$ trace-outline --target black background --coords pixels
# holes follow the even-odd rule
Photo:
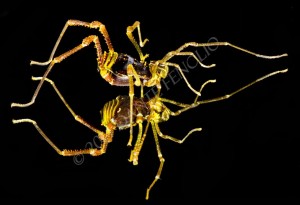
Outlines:
[[[43,139],[31,124],[11,124],[12,119],[29,118],[34,119],[58,147],[72,149],[84,148],[87,142],[93,142],[94,133],[77,123],[63,105],[51,87],[45,83],[34,105],[27,108],[10,108],[10,102],[24,103],[30,100],[37,84],[31,80],[31,76],[41,76],[46,68],[29,65],[30,60],[46,61],[62,28],[68,19],[76,19],[88,22],[98,20],[105,24],[111,38],[115,50],[139,57],[126,36],[126,28],[137,20],[141,22],[142,36],[150,40],[142,50],[150,55],[149,59],[159,59],[166,53],[189,41],[205,42],[213,36],[220,41],[227,41],[258,53],[269,55],[274,55],[287,52],[290,57],[272,60],[261,59],[227,47],[219,47],[216,51],[210,52],[204,63],[217,63],[216,67],[211,69],[197,68],[188,70],[185,75],[196,89],[208,79],[217,79],[217,83],[208,85],[203,92],[203,100],[223,95],[235,90],[257,78],[273,71],[289,67],[289,72],[271,77],[243,91],[228,100],[204,105],[172,118],[167,122],[160,124],[163,133],[179,138],[195,127],[203,127],[202,132],[193,134],[181,145],[161,139],[160,143],[163,155],[166,160],[161,178],[154,187],[151,193],[149,202],[161,203],[163,199],[186,200],[191,199],[201,201],[210,198],[298,198],[300,178],[299,139],[294,118],[298,108],[296,98],[296,79],[294,60],[296,56],[293,50],[295,39],[294,5],[288,1],[266,4],[251,2],[236,3],[196,2],[186,1],[163,6],[153,2],[144,2],[134,3],[129,1],[100,3],[84,2],[73,3],[66,7],[54,2],[42,5],[25,1],[15,1],[1,6],[1,102],[1,141],[2,194],[9,197],[41,197],[96,198],[100,201],[107,199],[115,199],[144,201],[146,189],[153,180],[159,165],[152,133],[148,134],[145,144],[141,152],[138,166],[134,166],[128,162],[130,148],[126,146],[130,130],[116,131],[115,136],[105,155],[98,157],[85,156],[82,165],[76,165],[71,157],[60,157]],[[99,111],[106,102],[121,94],[128,94],[128,87],[113,87],[103,80],[97,72],[94,46],[90,46],[55,66],[49,76],[56,84],[74,110],[89,122],[101,129]],[[192,102],[195,96],[187,87],[182,79],[175,84],[168,77],[163,85],[163,97],[186,103]],[[98,34],[96,31],[78,27],[68,29],[56,53],[62,53],[81,43],[81,39],[91,34]],[[173,60],[182,66],[187,61],[185,57],[177,57]],[[204,55],[204,49],[190,49]],[[104,49],[106,48],[101,35],[99,35]]]

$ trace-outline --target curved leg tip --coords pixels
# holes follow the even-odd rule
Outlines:
[[[51,63],[52,59],[49,60],[45,62],[40,62],[31,60],[30,63],[30,65],[38,65],[42,66],[49,65]]]
[[[35,102],[33,101],[25,104],[15,103],[11,103],[11,107],[27,107],[33,104]]]

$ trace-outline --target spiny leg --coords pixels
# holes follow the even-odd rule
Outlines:
[[[62,38],[66,31],[69,26],[81,26],[86,27],[92,29],[99,29],[100,32],[103,36],[108,47],[108,50],[112,52],[114,52],[114,51],[110,38],[106,29],[105,25],[100,22],[96,21],[91,22],[87,22],[76,20],[71,20],[68,20],[62,30],[58,38],[52,51],[48,61],[44,62],[31,61],[30,65],[48,65],[52,61],[56,51],[60,43]],[[98,53],[97,51],[98,58],[100,53],[101,56],[101,49],[99,50],[97,49]]]
[[[129,64],[127,68],[127,73],[129,81],[129,89],[130,105],[130,135],[129,140],[127,144],[127,146],[131,146],[132,145],[133,133],[133,106],[134,90],[134,85],[133,78],[134,74],[134,69],[132,65],[133,64]]]
[[[157,173],[153,181],[147,189],[146,194],[146,200],[150,199],[149,198],[149,194],[151,190],[157,181],[159,179],[160,179],[161,174],[165,160],[162,155],[161,151],[157,134],[156,127],[154,123],[155,122],[151,122],[153,133],[154,138],[156,146],[156,148],[158,156],[160,163]]]
[[[144,46],[147,41],[150,41],[146,38],[143,42],[141,35],[140,27],[140,23],[141,22],[137,21],[131,26],[128,26],[127,29],[126,33],[129,39],[132,43],[136,49],[139,55],[141,62],[144,62],[147,57],[149,56],[148,54],[144,55],[143,54],[141,48],[141,47],[145,47]],[[139,30],[138,31],[139,43],[139,45],[132,34],[135,29]]]
[[[23,123],[29,123],[33,124],[36,129],[40,134],[50,145],[59,155],[66,156],[72,156],[84,154],[89,154],[93,156],[97,156],[102,154],[105,153],[107,145],[107,142],[104,141],[101,149],[92,148],[88,149],[76,150],[66,150],[68,149],[61,150],[55,145],[43,131],[34,120],[25,118],[25,119],[12,120],[12,121],[14,124]]]
[[[137,165],[138,163],[138,159],[139,151],[140,151],[143,144],[142,138],[143,132],[143,124],[142,126],[143,119],[143,115],[140,113],[137,114],[137,119],[136,121],[138,125],[139,129],[137,139],[134,146],[133,150],[132,150],[130,155],[129,162],[133,162],[133,165]]]
[[[132,162],[133,162],[134,165],[137,165],[138,163],[138,157],[141,150],[144,142],[147,135],[148,129],[149,129],[150,121],[148,121],[146,125],[146,127],[144,131],[144,133],[142,133],[142,127],[142,125],[138,125],[141,126],[141,128],[139,128],[139,131],[137,141],[136,141],[134,149],[131,152],[131,153],[129,161]],[[143,135],[139,135],[141,134],[142,134]],[[141,132],[141,133],[140,133],[140,130]]]
[[[134,85],[138,86],[142,86],[142,84],[138,74],[137,73],[132,64],[129,64],[127,68],[127,73],[129,81],[129,88],[130,106],[130,136],[129,140],[127,144],[127,146],[131,146],[132,145],[133,133],[133,107],[134,89]],[[143,91],[141,88],[141,95],[143,95]],[[134,77],[135,81],[134,83],[133,79]]]
[[[265,79],[278,74],[285,73],[289,70],[287,69],[283,69],[285,70],[278,70],[263,76],[257,79],[246,85],[235,91],[225,95],[218,97],[205,100],[198,101],[194,103],[189,106],[183,108],[175,112],[172,112],[171,114],[172,116],[176,116],[188,110],[196,107],[200,105],[200,104],[204,104],[225,100],[240,92],[253,85]]]
[[[228,46],[241,51],[260,58],[271,59],[279,58],[284,57],[289,55],[286,53],[283,54],[270,56],[271,55],[264,55],[253,52],[235,45],[228,42],[212,42],[204,43],[190,42],[184,44],[176,50],[174,51],[172,51],[166,54],[162,61],[166,62],[171,58],[176,55],[178,55],[186,48],[191,46],[194,47],[201,47],[220,46]]]
[[[27,107],[33,104],[45,80],[45,79],[48,75],[52,69],[55,64],[58,63],[62,62],[65,59],[77,52],[83,48],[88,46],[89,45],[93,42],[97,51],[98,59],[100,63],[101,59],[100,61],[101,56],[101,52],[102,52],[98,36],[92,35],[83,39],[82,43],[74,48],[53,59],[50,63],[47,69],[39,83],[34,93],[30,102],[24,104],[18,103],[13,103],[12,102],[11,107]]]

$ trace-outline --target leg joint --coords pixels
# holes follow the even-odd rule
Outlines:
[[[103,26],[104,26],[101,22],[97,21],[94,21],[90,23],[90,27],[93,28],[99,28]]]

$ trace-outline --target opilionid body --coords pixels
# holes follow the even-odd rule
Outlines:
[[[132,26],[128,26],[126,33],[129,39],[137,51],[139,56],[139,60],[127,54],[116,52],[113,47],[108,33],[104,24],[98,21],[87,22],[76,20],[68,20],[65,25],[60,34],[52,51],[48,61],[44,62],[31,61],[31,65],[38,65],[42,66],[49,65],[34,93],[30,102],[24,104],[18,103],[12,103],[11,107],[27,107],[33,104],[38,95],[43,83],[55,64],[61,62],[75,53],[93,43],[96,50],[98,67],[101,77],[112,85],[119,86],[129,86],[130,112],[133,113],[134,90],[134,86],[138,86],[141,88],[140,97],[143,98],[143,86],[150,87],[156,86],[159,94],[161,89],[161,79],[166,78],[169,72],[169,67],[173,67],[179,71],[188,87],[192,91],[197,95],[200,96],[199,92],[191,86],[184,74],[179,64],[170,62],[171,59],[175,56],[192,56],[202,67],[207,68],[214,67],[216,64],[207,65],[203,64],[195,55],[193,52],[184,50],[188,47],[226,46],[227,46],[258,57],[268,59],[273,59],[287,56],[286,53],[279,55],[272,56],[262,55],[242,48],[227,42],[213,42],[205,43],[189,42],[184,44],[177,49],[173,51],[168,52],[164,57],[159,60],[154,60],[147,62],[146,58],[150,55],[146,54],[144,55],[141,49],[149,39],[142,40],[140,28],[140,22],[136,21]],[[92,29],[98,29],[103,36],[109,51],[103,51],[100,42],[98,35],[91,35],[83,39],[81,44],[56,57],[54,57],[56,51],[66,31],[69,26],[77,26],[86,27]],[[128,143],[128,146],[131,146],[133,137],[133,116],[130,114],[130,135]],[[134,37],[133,33],[137,28],[139,44]]]
[[[146,199],[149,199],[150,191],[160,177],[165,160],[162,153],[159,142],[159,137],[170,140],[177,143],[183,143],[193,132],[202,130],[202,128],[196,128],[189,131],[187,135],[181,139],[176,138],[162,133],[159,127],[159,123],[168,121],[171,116],[177,116],[184,112],[197,107],[202,104],[210,103],[227,99],[236,94],[258,82],[274,75],[287,72],[287,69],[273,72],[261,77],[237,90],[226,95],[204,100],[198,100],[199,95],[196,95],[194,102],[187,104],[164,98],[161,98],[158,94],[149,100],[142,98],[126,96],[120,96],[106,103],[100,112],[102,118],[101,125],[105,127],[106,131],[104,132],[93,126],[81,117],[75,113],[53,82],[49,79],[44,77],[34,77],[31,79],[40,81],[44,80],[52,85],[56,93],[75,119],[77,121],[96,133],[102,143],[100,148],[94,148],[73,150],[67,149],[60,150],[43,131],[34,120],[26,118],[23,119],[13,120],[13,123],[31,123],[41,135],[59,155],[66,156],[74,156],[84,154],[95,156],[103,155],[106,151],[109,143],[112,142],[114,136],[114,132],[117,128],[121,130],[129,128],[132,126],[138,126],[138,134],[133,148],[130,155],[129,160],[134,165],[138,165],[138,158],[150,126],[152,127],[153,135],[160,164],[154,179],[147,189],[146,194]],[[203,84],[198,92],[200,94],[205,86],[210,83],[215,83],[217,80],[208,80]],[[179,107],[179,109],[175,111],[171,111],[166,105],[168,103]],[[144,130],[143,123],[146,120],[146,126]],[[131,107],[131,102],[133,106],[133,110]]]

